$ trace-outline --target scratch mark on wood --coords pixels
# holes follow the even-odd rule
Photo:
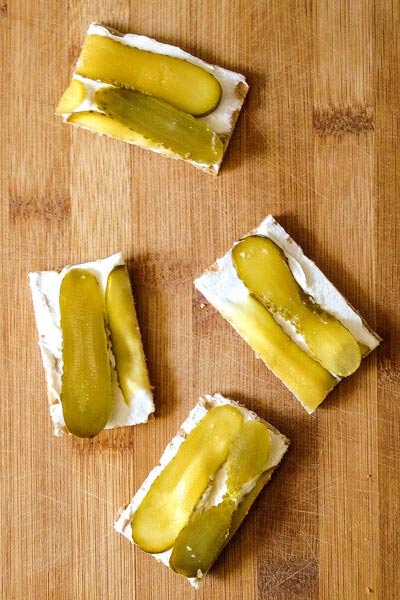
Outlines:
[[[384,385],[390,383],[398,385],[400,382],[400,375],[395,364],[387,358],[383,358],[381,361],[379,371],[379,384]]]
[[[374,121],[372,109],[363,107],[349,107],[332,107],[328,109],[315,109],[313,115],[313,127],[315,131],[320,137],[324,138],[332,135],[340,137],[346,134],[357,134],[366,133],[374,130]]]
[[[77,486],[77,489],[79,489],[86,495],[94,498],[100,501],[110,505],[110,506],[114,506],[113,502],[110,501],[92,492],[90,492],[79,486]]]
[[[310,593],[316,587],[318,576],[318,564],[315,558],[293,558],[286,560],[267,565],[262,565],[258,577],[258,590],[260,598],[265,598],[269,593],[275,592],[274,598],[282,598],[294,600],[298,598],[304,599],[306,593]],[[275,577],[271,579],[270,573],[275,573]],[[279,590],[279,596],[276,595]]]

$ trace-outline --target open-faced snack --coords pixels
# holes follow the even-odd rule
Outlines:
[[[142,35],[130,34],[123,35],[109,28],[91,23],[69,86],[62,97],[55,111],[67,122],[178,159],[184,160],[203,170],[217,174],[249,86],[242,75],[217,66],[208,64],[177,47],[162,43]]]
[[[55,436],[68,432],[81,437],[92,437],[104,429],[133,425],[146,422],[154,409],[151,389],[128,272],[121,252],[107,258],[83,264],[65,267],[60,271],[43,271],[30,273],[29,278],[39,338],[39,342],[46,378],[51,417],[53,421]]]
[[[116,530],[177,573],[186,576],[193,586],[197,587],[220,553],[234,535],[260,492],[280,462],[288,447],[289,440],[268,423],[260,418],[253,412],[219,394],[202,396],[182,425],[178,433],[167,446],[157,467],[152,470],[129,504],[121,513],[115,524]]]
[[[380,339],[311,260],[306,257],[298,246],[272,216],[268,216],[255,230],[237,242],[227,253],[195,280],[195,286],[220,313],[226,318],[266,364],[294,394],[309,413],[313,412],[337,383],[357,370],[363,358],[379,345]]]

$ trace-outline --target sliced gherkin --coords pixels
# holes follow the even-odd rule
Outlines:
[[[145,138],[141,135],[135,132],[116,120],[102,113],[95,111],[79,111],[71,114],[67,119],[68,122],[107,136],[128,142],[140,145],[140,146],[155,150],[161,146]]]
[[[85,86],[82,81],[73,78],[70,84],[63,94],[56,109],[56,114],[59,115],[69,113],[73,111],[80,106],[84,100],[86,96],[86,90]]]
[[[126,403],[130,404],[138,389],[150,389],[150,385],[135,307],[128,272],[124,264],[114,268],[108,276],[105,299],[106,305],[106,311],[110,328],[113,351],[115,357],[119,383]]]
[[[179,535],[175,543],[170,559],[170,567],[176,572],[188,577],[198,577],[200,569],[202,576],[210,569],[221,552],[237,531],[245,518],[254,502],[272,475],[274,469],[270,469],[260,475],[255,485],[249,493],[244,496],[237,506],[231,501],[227,499],[220,504],[208,509],[184,528]]]
[[[235,504],[227,499],[221,503],[206,510],[187,525],[180,533],[175,542],[169,563],[171,568],[176,572],[188,577],[199,577],[199,570],[203,574],[209,570],[224,546],[228,537]]]
[[[221,311],[225,317],[265,363],[285,384],[299,399],[305,408],[312,413],[338,381],[315,360],[294,343],[284,331],[276,322],[273,317],[257,299],[249,294],[246,299],[239,304],[226,303]]]
[[[93,437],[103,429],[109,420],[113,397],[111,371],[107,348],[107,339],[105,329],[103,299],[96,277],[89,271],[76,268],[69,271],[63,278],[60,289],[60,312],[63,343],[62,353],[63,359],[63,367],[61,400],[65,422],[69,432],[80,437]]]
[[[226,463],[227,475],[227,486],[229,497],[236,502],[244,486],[252,481],[261,474],[264,469],[270,453],[271,445],[271,440],[269,432],[267,428],[262,422],[254,420],[250,420],[244,423],[239,433],[234,440]]]
[[[159,553],[171,548],[180,532],[186,524],[213,476],[227,458],[232,441],[240,429],[243,419],[241,412],[232,406],[224,405],[210,410],[188,435],[179,448],[177,453],[154,482],[132,518],[132,540],[146,552]]]
[[[213,165],[221,159],[223,154],[223,145],[221,139],[204,123],[174,107],[162,100],[136,91],[111,87],[104,87],[97,90],[94,95],[94,100],[100,110],[108,116],[129,129],[147,139],[154,145],[158,145],[182,158],[206,165]]]
[[[239,519],[243,513],[243,519],[247,511],[242,511],[236,516],[243,491],[248,483],[254,484],[260,477],[266,466],[270,452],[271,442],[269,431],[263,423],[259,421],[251,420],[244,423],[233,441],[226,464],[227,490],[224,500],[216,506],[210,507],[200,514],[195,516],[180,533],[175,542],[170,559],[170,565],[173,570],[188,577],[196,577],[199,570],[204,574],[213,564],[229,538],[234,516],[236,529],[240,524]]]
[[[213,111],[220,102],[222,91],[218,80],[211,74],[202,68],[182,59],[135,48],[104,36],[90,35],[85,40],[76,71],[81,76],[122,87],[140,91],[159,98],[185,112],[197,116],[205,115]]]
[[[233,261],[239,277],[254,296],[270,311],[279,315],[290,322],[304,338],[311,353],[328,371],[339,376],[349,376],[359,367],[361,359],[360,347],[351,333],[332,315],[320,307],[307,295],[303,292],[295,280],[282,251],[272,240],[264,236],[254,235],[243,239],[232,250]]]

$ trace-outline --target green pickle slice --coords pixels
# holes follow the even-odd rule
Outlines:
[[[270,469],[260,475],[254,487],[239,503],[236,509],[234,504],[230,500],[225,500],[220,504],[205,511],[199,517],[184,528],[176,541],[170,560],[170,566],[174,571],[187,577],[197,577],[199,569],[203,575],[210,569],[224,548],[236,533],[249,511],[254,502],[272,475],[274,469]]]
[[[174,107],[164,101],[137,91],[112,87],[105,87],[97,90],[94,95],[94,100],[100,110],[106,115],[136,133],[151,141],[153,145],[157,144],[179,156],[184,159],[207,165],[213,165],[221,159],[223,154],[223,145],[221,139],[204,123]]]
[[[232,250],[233,261],[238,275],[252,294],[270,311],[279,315],[290,322],[304,338],[311,353],[322,366],[335,375],[343,377],[351,374],[358,369],[361,359],[360,347],[351,333],[332,315],[314,303],[312,299],[302,291],[292,274],[283,251],[268,237],[253,235],[243,239]]]
[[[234,508],[233,502],[226,500],[221,503],[206,510],[186,526],[179,535],[174,546],[169,562],[170,566],[174,571],[187,577],[197,577],[200,570],[202,575],[209,570],[223,548],[228,537]]]
[[[263,361],[285,384],[299,399],[308,411],[314,411],[337,382],[335,378],[315,360],[294,343],[284,331],[276,322],[273,317],[257,299],[249,295],[244,302],[237,304],[230,303],[224,306],[223,314]]]
[[[266,466],[271,447],[271,441],[268,429],[262,422],[252,420],[244,423],[234,440],[226,463],[227,485],[227,492],[222,502],[216,506],[210,507],[200,514],[195,516],[181,532],[176,539],[170,559],[170,565],[173,570],[188,577],[197,577],[199,570],[203,574],[209,570],[223,548],[232,535],[231,530],[233,525],[237,529],[250,508],[252,502],[244,504],[244,511],[240,504],[244,486],[259,479]],[[257,482],[254,487],[258,490],[254,498],[259,492]],[[250,496],[252,490],[243,497]]]
[[[271,445],[271,439],[268,429],[261,421],[250,420],[244,423],[239,433],[233,441],[230,453],[226,464],[227,472],[227,486],[229,495],[234,501],[238,498],[244,486],[258,477],[264,469],[270,453]]]
[[[96,111],[81,111],[72,113],[67,119],[68,122],[101,134],[127,142],[136,144],[149,149],[156,150],[161,146],[147,139],[138,133],[133,131],[115,119]],[[173,155],[173,152],[166,153]]]
[[[172,547],[178,535],[186,524],[213,476],[227,458],[232,441],[240,429],[243,419],[241,412],[232,406],[224,406],[212,408],[189,434],[179,448],[177,453],[154,482],[132,518],[132,533],[133,541],[147,552],[156,553],[162,552]]]
[[[112,346],[115,358],[119,382],[125,401],[129,406],[138,389],[150,389],[150,385],[135,307],[128,272],[124,264],[114,268],[108,276],[105,299],[107,315],[111,333]]]
[[[219,104],[222,93],[221,87],[218,81],[213,75],[202,68],[185,60],[132,47],[104,36],[90,35],[85,40],[76,71],[80,76],[139,91],[159,98],[184,112],[198,116],[206,115],[214,110]]]
[[[104,309],[102,296],[97,279],[90,271],[76,268],[69,271],[63,278],[60,289],[60,305],[61,327],[63,338],[63,369],[61,399],[65,423],[70,433],[80,437],[93,437],[103,429],[109,420],[113,397],[111,371],[107,348],[107,340],[104,321]]]

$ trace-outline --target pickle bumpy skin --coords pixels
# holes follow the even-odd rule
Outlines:
[[[338,376],[348,376],[358,369],[361,359],[361,353],[358,343],[352,335],[336,318],[319,307],[306,295],[302,292],[291,272],[282,250],[271,240],[263,236],[253,235],[243,239],[232,250],[233,262],[239,277],[254,296],[270,311],[279,315],[290,322],[304,338],[311,353],[327,370]]]
[[[111,371],[107,348],[107,339],[105,329],[103,300],[96,277],[89,271],[77,268],[69,271],[62,280],[60,291],[60,309],[63,344],[62,354],[63,364],[61,399],[65,422],[69,432],[80,437],[93,437],[103,429],[107,423],[110,415],[113,397]]]
[[[213,75],[202,68],[182,59],[140,49],[130,46],[104,36],[91,35],[86,38],[76,72],[80,75],[87,78],[142,92],[161,99],[184,112],[197,116],[205,115],[213,111],[219,104],[221,97],[221,87],[218,81]]]
[[[223,144],[218,136],[202,122],[161,100],[136,91],[111,87],[107,87],[98,89],[93,98],[99,109],[109,117],[154,143],[158,144],[182,158],[207,165],[211,165],[219,161],[223,154]]]
[[[232,406],[222,406],[211,409],[200,422],[188,435],[179,448],[177,453],[154,482],[132,518],[132,533],[133,541],[147,552],[156,553],[162,552],[172,547],[179,533],[186,524],[213,476],[227,458],[232,441],[240,429],[243,419],[241,412]]]
[[[126,266],[121,265],[114,268],[108,276],[105,299],[106,305],[106,311],[110,328],[113,352],[115,357],[119,383],[126,403],[129,406],[138,389],[150,389],[150,385],[135,307],[128,272]]]

